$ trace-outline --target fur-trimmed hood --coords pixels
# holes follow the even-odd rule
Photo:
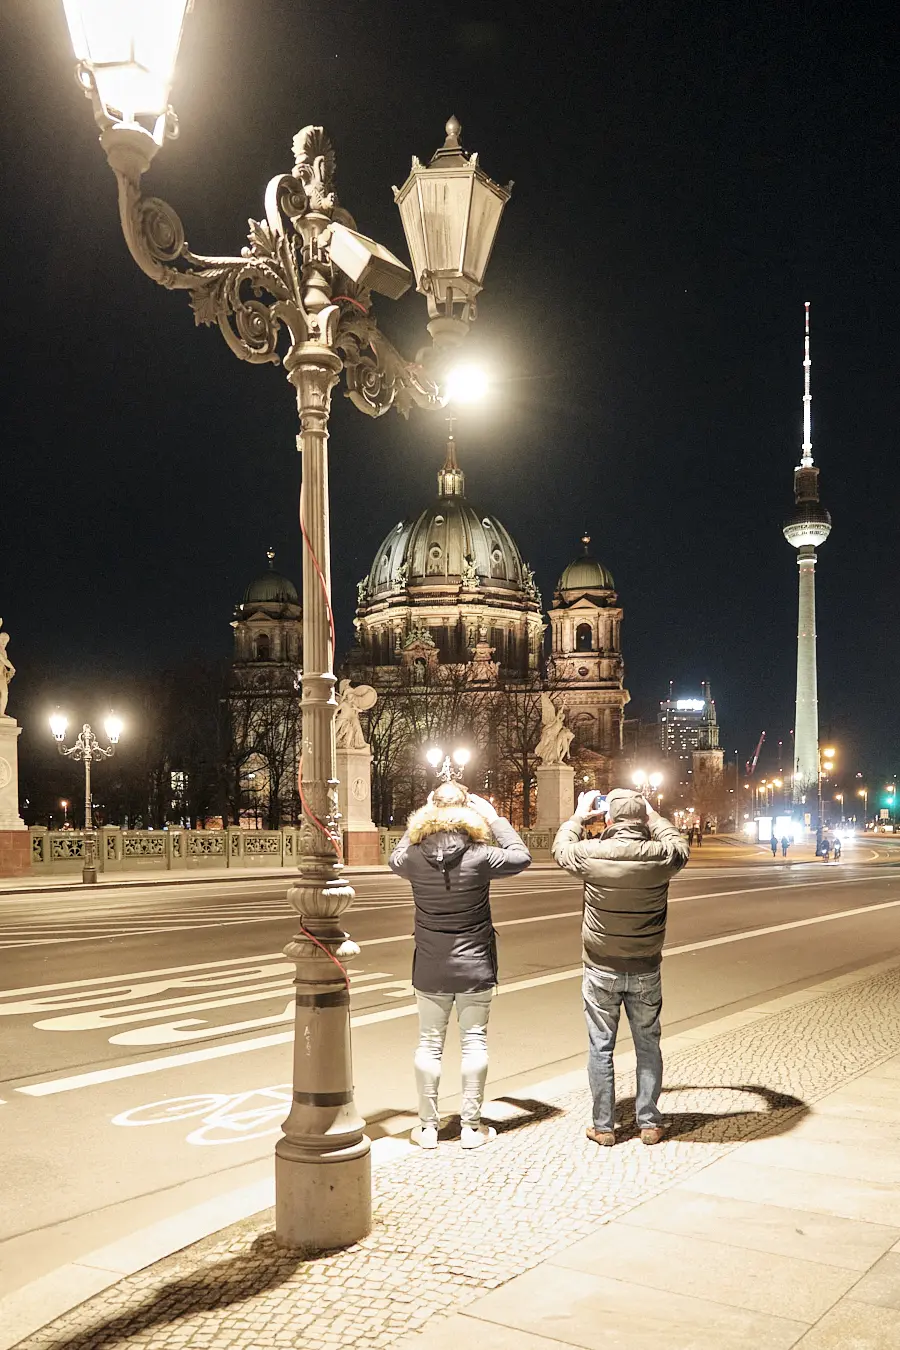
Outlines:
[[[475,843],[493,843],[493,834],[485,819],[471,807],[441,807],[427,803],[411,814],[407,824],[411,844],[420,844],[426,837],[439,833],[464,833]]]

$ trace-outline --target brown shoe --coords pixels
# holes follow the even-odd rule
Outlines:
[[[664,1127],[658,1126],[641,1128],[640,1137],[642,1144],[650,1146],[658,1144],[663,1140],[665,1133]]]
[[[615,1143],[615,1134],[611,1131],[601,1131],[589,1126],[586,1130],[586,1136],[596,1144],[603,1147],[612,1147]]]

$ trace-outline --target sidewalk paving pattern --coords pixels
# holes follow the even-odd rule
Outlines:
[[[542,1101],[510,1096],[493,1107],[502,1134],[495,1144],[471,1154],[448,1141],[434,1154],[408,1154],[376,1170],[376,1227],[354,1249],[308,1258],[275,1247],[272,1210],[264,1212],[124,1280],[20,1343],[22,1350],[260,1350],[264,1346],[317,1350],[441,1350],[461,1344],[539,1350],[562,1346],[723,1350],[801,1345],[803,1350],[900,1345],[900,1060],[900,972],[894,967],[865,978],[849,976],[775,1002],[758,1021],[739,1013],[710,1039],[672,1038],[663,1103],[672,1136],[652,1149],[638,1143],[630,1109],[634,1075],[619,1073],[618,1095],[628,1097],[617,1147],[599,1150],[585,1139],[590,1097],[583,1087]],[[854,1150],[835,1153],[832,1144],[846,1140],[844,1113],[872,1125]],[[756,1222],[766,1204],[779,1206],[775,1224]],[[776,1196],[764,1194],[760,1174],[776,1174]],[[851,1086],[869,1069],[868,1089]],[[843,1295],[859,1281],[852,1304]]]

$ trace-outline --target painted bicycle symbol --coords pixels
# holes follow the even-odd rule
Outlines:
[[[232,1144],[262,1138],[278,1131],[292,1104],[292,1088],[289,1083],[231,1094],[211,1093],[165,1099],[130,1109],[112,1118],[113,1125],[129,1127],[142,1127],[200,1118],[200,1123],[187,1136],[186,1143],[203,1146]]]

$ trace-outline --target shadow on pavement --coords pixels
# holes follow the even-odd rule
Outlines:
[[[234,1303],[242,1303],[256,1295],[279,1286],[291,1277],[300,1265],[310,1261],[301,1252],[287,1250],[276,1245],[273,1233],[266,1233],[258,1237],[249,1250],[229,1259],[211,1264],[202,1263],[196,1273],[176,1278],[159,1289],[145,1302],[110,1320],[97,1322],[79,1332],[53,1341],[54,1350],[109,1350],[126,1342],[152,1343],[148,1334],[154,1328],[173,1323],[184,1317],[225,1308]],[[40,1335],[44,1337],[51,1328],[45,1328]]]
[[[802,1099],[755,1084],[673,1085],[665,1086],[660,1103],[668,1138],[687,1142],[726,1143],[773,1136],[785,1133],[794,1128],[809,1112],[809,1107]],[[761,1103],[761,1107],[753,1107],[748,1100],[747,1108],[715,1111],[669,1109],[668,1101],[677,1094],[717,1092],[746,1094]],[[634,1115],[634,1097],[629,1097],[616,1104],[616,1134],[624,1141],[639,1134]]]
[[[561,1109],[539,1100],[515,1096],[497,1096],[484,1105],[483,1119],[485,1123],[494,1126],[498,1134],[509,1132],[562,1115]],[[459,1114],[455,1114],[442,1123],[439,1133],[439,1140],[444,1141],[459,1139],[461,1131],[461,1122]],[[493,1109],[498,1104],[504,1104],[510,1108],[509,1112]]]

